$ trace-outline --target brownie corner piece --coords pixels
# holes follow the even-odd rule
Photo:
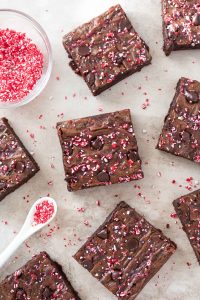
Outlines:
[[[172,51],[186,49],[200,49],[200,19],[199,4],[199,0],[194,0],[190,1],[186,0],[162,0],[162,6],[163,28],[163,33],[164,43],[163,50],[168,57]]]
[[[200,264],[200,229],[199,225],[200,217],[200,189],[196,190],[173,201],[173,204],[176,212],[182,224],[184,230],[187,236],[195,254],[199,264]]]
[[[27,150],[18,137],[11,126],[10,127],[9,121],[5,118],[0,118],[0,178],[0,201],[7,195],[15,190],[20,186],[26,182],[36,174],[39,170],[39,166],[31,155]]]
[[[143,178],[143,173],[141,167],[141,161],[138,152],[138,147],[133,128],[130,111],[128,108],[120,111],[72,120],[62,122],[57,124],[57,130],[61,145],[63,156],[63,161],[65,173],[65,177],[67,182],[69,191],[74,191],[91,187],[131,181]]]
[[[56,262],[51,259],[49,255],[45,252],[42,252],[35,256],[23,266],[19,270],[15,271],[12,275],[6,277],[0,284],[0,299],[5,300],[12,300],[16,299],[25,300],[25,299],[34,300],[38,299],[41,300],[55,299],[64,300],[80,300],[77,292],[73,288],[71,284],[62,270],[62,267]]]
[[[141,70],[144,66],[151,63],[151,57],[148,46],[147,46],[134,29],[130,21],[120,5],[112,6],[108,11],[84,24],[68,34],[65,35],[63,39],[63,44],[71,60],[70,65],[74,71],[82,76],[94,96],[99,94],[121,80],[134,73]]]
[[[165,117],[164,124],[157,146],[157,149],[162,150],[167,152],[190,160],[195,162],[200,163],[200,118],[199,120],[200,112],[200,82],[182,77],[179,81],[177,85],[176,92],[173,100],[170,106],[167,116]]]
[[[124,202],[120,202],[103,223],[79,250],[74,256],[76,261],[85,268],[111,292],[120,299],[132,300],[136,298],[139,293],[148,282],[160,269],[167,261],[171,255],[175,252],[176,246],[171,240],[165,237],[161,231],[153,226],[148,222],[132,208]]]

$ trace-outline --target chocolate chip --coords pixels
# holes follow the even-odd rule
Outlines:
[[[108,237],[108,232],[106,228],[102,230],[96,235],[100,238],[103,239],[107,239]]]
[[[93,264],[91,260],[85,260],[83,263],[83,267],[90,271],[91,269],[92,271],[93,265]]]
[[[198,13],[196,13],[193,18],[193,23],[195,26],[199,26],[200,24],[200,14]]]
[[[89,85],[89,86],[93,86],[93,85],[95,81],[95,75],[93,73],[89,73],[86,78],[86,80]]]
[[[73,149],[71,145],[67,143],[67,144],[64,145],[65,149],[65,155],[70,156],[73,154]]]
[[[101,150],[103,148],[103,144],[101,140],[99,139],[101,138],[96,137],[98,138],[93,139],[91,142],[91,147],[95,149],[96,150]]]
[[[20,269],[18,270],[14,273],[15,278],[18,279],[22,277],[23,273],[24,272]]]
[[[139,244],[139,241],[135,238],[131,237],[129,238],[128,238],[127,242],[127,246],[130,251],[132,250],[136,250],[138,248]]]
[[[97,176],[98,181],[103,182],[109,182],[110,181],[110,177],[108,173],[106,171],[102,171],[98,173]]]
[[[113,126],[115,122],[115,121],[112,116],[108,116],[107,123],[108,126],[113,127]]]
[[[124,19],[120,22],[119,27],[122,31],[126,28],[128,30],[129,30],[133,27],[132,26],[129,20],[128,19]]]
[[[26,299],[26,295],[25,291],[21,288],[18,288],[16,292],[15,300],[25,300]]]
[[[181,115],[182,111],[182,107],[181,106],[176,104],[176,107],[175,105],[174,110],[177,114]],[[170,127],[173,128],[173,126]]]
[[[78,177],[75,175],[66,174],[66,178],[69,183],[69,184],[73,184],[78,182]]]
[[[124,59],[123,54],[122,53],[118,53],[115,58],[116,63],[119,65],[121,65]]]
[[[184,131],[181,136],[183,141],[188,142],[189,142],[191,138],[191,134],[189,132],[185,131]]]
[[[69,146],[68,149],[69,156],[71,156],[73,154],[73,150],[72,146]]]
[[[75,62],[72,60],[72,62],[71,60],[69,64],[72,69],[76,74],[81,75],[80,71],[77,66]]]
[[[129,151],[128,155],[128,159],[132,160],[133,161],[138,161],[140,159],[138,154],[137,151],[132,150],[130,151]]]
[[[197,92],[193,91],[189,91],[185,89],[184,94],[187,102],[191,104],[194,104],[198,103],[199,100],[199,96]]]
[[[122,275],[121,271],[118,271],[116,270],[112,272],[111,276],[113,281],[117,282],[120,281]]]
[[[7,185],[6,186],[6,182],[2,181],[0,181],[0,190],[1,190],[5,189]]]
[[[16,162],[14,167],[16,172],[19,173],[23,173],[23,172],[25,169],[25,165],[22,161],[18,161]]]
[[[7,145],[6,150],[5,149],[6,156],[11,156],[14,152],[15,154],[16,149],[16,145],[9,144],[11,145]]]
[[[42,293],[42,298],[43,300],[47,300],[50,299],[51,295],[52,297],[53,292],[49,287],[45,287],[44,291]]]
[[[95,255],[94,255],[92,259],[93,263],[98,262],[96,261],[101,261],[104,257],[102,254],[98,253]]]
[[[166,121],[165,119],[164,123],[165,121],[163,129],[167,130],[168,131],[172,131],[173,125],[167,118],[169,117],[167,115]]]
[[[80,56],[86,56],[90,54],[90,50],[88,46],[84,45],[82,45],[78,48],[78,52]]]

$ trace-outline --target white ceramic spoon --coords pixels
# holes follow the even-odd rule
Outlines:
[[[55,200],[49,197],[42,197],[35,202],[31,208],[23,225],[20,231],[15,237],[13,240],[7,247],[0,255],[0,268],[3,266],[12,255],[19,247],[20,245],[32,235],[41,229],[52,221],[55,216],[57,212],[57,205]],[[45,223],[35,224],[34,223],[34,215],[36,211],[36,206],[41,203],[46,200],[54,206],[54,211],[52,215]]]

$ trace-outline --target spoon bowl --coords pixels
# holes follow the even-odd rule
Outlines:
[[[31,235],[33,234],[47,225],[53,220],[57,212],[57,206],[56,202],[53,198],[47,197],[43,197],[39,199],[32,205],[32,206],[29,212],[22,228],[20,232],[23,230],[25,232],[30,234]],[[34,224],[34,215],[36,211],[36,207],[44,202],[44,201],[48,201],[48,203],[53,205],[54,209],[54,210],[50,218],[44,223],[42,223]]]

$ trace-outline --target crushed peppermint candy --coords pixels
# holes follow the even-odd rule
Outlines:
[[[171,213],[170,216],[172,218],[177,218],[177,214],[175,213]]]
[[[38,48],[32,41],[31,39],[27,37],[25,33],[17,32],[11,29],[1,29],[0,32],[0,102],[18,102],[30,93],[33,89],[38,80],[41,78],[43,70],[44,57]]]
[[[85,208],[83,207],[78,207],[77,210],[79,212],[85,212]]]
[[[34,226],[39,224],[43,224],[47,222],[52,216],[53,215],[55,210],[54,208],[54,204],[48,201],[49,200],[45,200],[40,203],[36,205],[36,209],[34,214],[33,219],[34,220],[32,225]]]
[[[150,107],[150,103],[149,99],[146,99],[144,103],[142,105],[142,109],[145,110],[149,105]]]

